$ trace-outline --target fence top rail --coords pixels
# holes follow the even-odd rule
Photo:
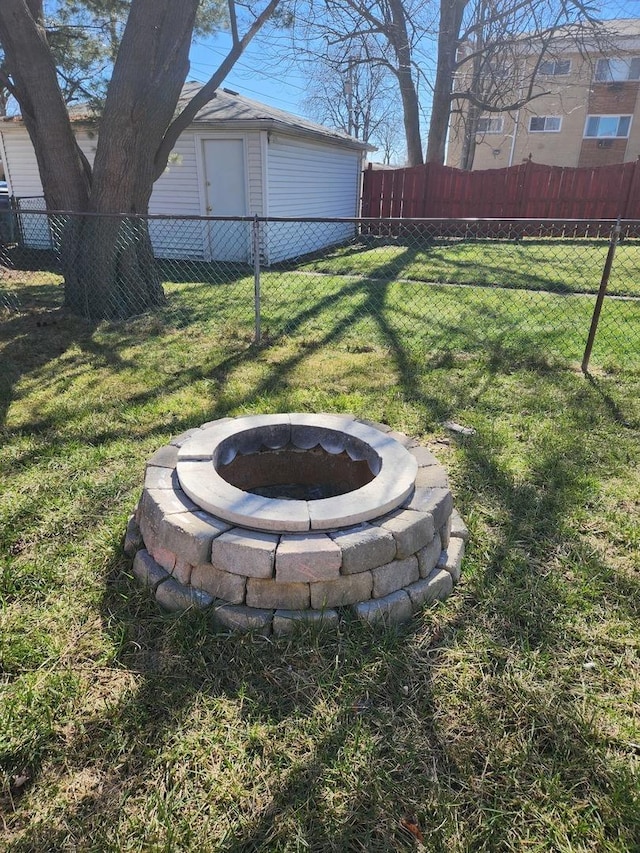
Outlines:
[[[305,223],[367,224],[393,225],[397,226],[419,224],[438,224],[447,223],[470,226],[480,224],[498,224],[548,226],[570,225],[581,226],[596,225],[640,225],[640,219],[592,218],[585,219],[554,217],[515,218],[509,217],[418,217],[414,218],[398,217],[281,217],[188,215],[160,214],[108,213],[46,209],[27,209],[17,209],[18,214],[56,216],[110,218],[137,220],[170,221],[178,220],[185,221],[247,222],[272,223],[286,222]]]

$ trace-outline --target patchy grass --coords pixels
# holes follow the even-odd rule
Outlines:
[[[444,351],[393,318],[357,327],[367,295],[360,287],[329,278],[316,308],[291,278],[280,277],[277,309],[291,321],[290,335],[259,349],[250,345],[251,311],[236,321],[215,288],[188,282],[173,286],[174,304],[167,319],[147,317],[95,329],[52,309],[56,288],[20,289],[21,314],[11,311],[0,326],[3,371],[0,377],[0,667],[0,846],[9,851],[397,851],[632,851],[640,848],[640,632],[639,483],[640,374],[621,360],[587,378],[548,357],[535,332],[481,345],[459,323]],[[456,502],[472,532],[462,581],[446,604],[428,609],[400,631],[385,632],[345,623],[336,635],[304,632],[294,638],[225,637],[212,633],[207,614],[163,615],[133,581],[120,545],[124,526],[140,492],[145,459],[170,436],[217,416],[286,410],[352,412],[422,437],[451,472]],[[447,418],[476,428],[473,437],[451,437],[440,425]],[[234,292],[242,306],[251,280],[237,279]],[[417,827],[422,843],[402,826]]]

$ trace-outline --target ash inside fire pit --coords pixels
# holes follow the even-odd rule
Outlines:
[[[321,445],[308,449],[302,449],[290,445],[280,450],[263,449],[259,452],[236,456],[230,464],[216,466],[220,476],[230,484],[244,491],[267,498],[290,500],[320,500],[345,494],[360,488],[373,480],[374,474],[367,460],[353,460],[346,451],[336,454],[329,453]]]

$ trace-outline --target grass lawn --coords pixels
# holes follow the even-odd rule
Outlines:
[[[489,239],[484,240],[424,241],[410,235],[405,239],[375,239],[343,247],[305,264],[301,267],[327,273],[366,275],[373,278],[399,277],[419,281],[495,285],[511,288],[546,290],[558,293],[595,293],[598,289],[609,245],[607,240],[527,239],[512,241]],[[640,246],[636,240],[619,243],[608,290],[613,295],[640,296]]]
[[[296,277],[274,272],[264,280],[266,346],[252,347],[251,279],[238,279],[223,289],[188,281],[167,286],[173,302],[166,316],[92,328],[56,310],[59,287],[14,285],[22,311],[6,310],[0,322],[0,669],[0,848],[9,851],[419,851],[634,851],[640,849],[640,377],[638,363],[609,347],[594,352],[594,375],[586,379],[572,366],[584,342],[569,323],[561,338],[567,354],[555,359],[556,327],[542,310],[525,326],[506,321],[523,303],[480,288],[442,288],[434,306],[409,304],[398,284],[378,290],[349,277]],[[293,638],[228,637],[212,633],[207,614],[163,615],[135,583],[120,544],[141,489],[145,459],[173,435],[218,416],[277,411],[351,412],[421,437],[449,470],[456,503],[472,532],[461,581],[447,603],[427,609],[398,632],[345,623],[335,635],[304,632]],[[454,436],[440,426],[447,419],[476,428],[475,436]],[[638,334],[637,312],[627,314],[628,328]],[[268,325],[289,335],[269,339]]]

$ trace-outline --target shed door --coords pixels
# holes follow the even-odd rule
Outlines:
[[[206,190],[207,215],[216,216],[245,216],[247,212],[244,143],[242,139],[204,140],[204,155]],[[249,223],[225,222],[208,222],[209,243],[212,260],[247,261],[249,257],[250,237]]]

